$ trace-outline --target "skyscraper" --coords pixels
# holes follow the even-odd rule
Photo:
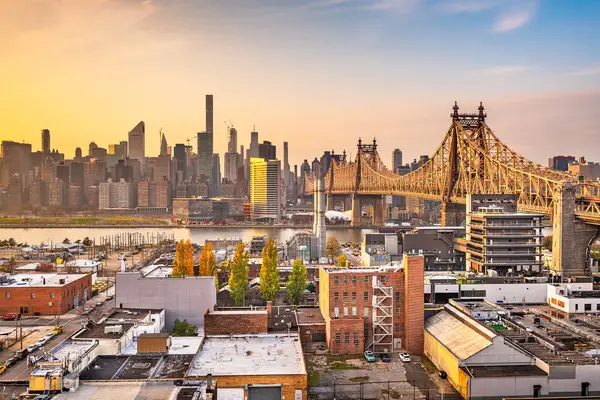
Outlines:
[[[393,172],[397,173],[398,168],[402,166],[402,152],[400,149],[396,149],[393,151],[392,158],[392,164]]]
[[[279,222],[281,215],[281,164],[279,160],[271,160],[267,161],[262,158],[252,158],[250,161],[250,199],[252,219],[256,220],[263,219]]]
[[[206,132],[210,134],[211,138],[211,147],[212,145],[212,136],[214,132],[213,129],[213,95],[207,93],[205,102],[206,108]],[[212,147],[211,150],[212,152]]]
[[[145,166],[145,125],[144,121],[140,121],[128,134],[129,149],[129,158],[135,159],[139,160],[142,165]],[[142,166],[142,170],[144,169]]]
[[[286,189],[288,191],[291,185],[290,182],[290,168],[288,156],[288,142],[284,140],[283,145],[283,153],[284,151],[283,160],[283,179],[285,183]]]
[[[232,153],[236,153],[237,151],[237,131],[234,127],[230,127],[229,131],[228,152]]]
[[[48,129],[44,129],[41,131],[42,139],[42,151],[44,155],[46,155],[50,153],[50,132]]]
[[[276,146],[274,145],[269,141],[264,141],[263,143],[258,145],[258,158],[262,158],[266,161],[273,160],[277,158],[276,155]]]
[[[162,135],[161,142],[160,151],[160,155],[168,155],[168,147],[165,135],[164,136],[164,132]]]
[[[176,144],[174,148],[174,157],[177,162],[177,171],[181,171],[182,180],[185,180],[187,172],[187,155],[188,153],[185,144]]]
[[[220,194],[221,173],[220,166],[220,154],[216,153],[212,155],[211,179],[210,180],[210,196],[212,197],[219,196]]]
[[[213,95],[206,95],[206,131],[198,133],[197,142],[198,140],[199,175],[204,175],[209,181],[212,177],[213,153]]]
[[[78,146],[75,150],[75,152],[74,161],[81,162],[83,157],[82,156],[82,149],[79,147]]]

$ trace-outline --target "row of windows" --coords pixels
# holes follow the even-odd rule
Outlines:
[[[369,293],[370,292],[367,291],[363,292],[363,300],[368,302],[369,298]],[[351,292],[351,297],[352,301],[356,301],[357,297],[357,292]],[[339,292],[334,292],[334,300],[336,303],[339,299]],[[395,292],[395,301],[400,301],[400,292]],[[343,292],[343,299],[344,301],[348,301],[348,292]]]
[[[584,311],[591,311],[592,309],[592,304],[588,303],[587,303],[585,304],[584,305]],[[600,311],[600,303],[599,303],[597,304],[596,305],[596,311]],[[578,311],[579,309],[579,304],[577,303],[575,303],[575,310]],[[564,304],[563,305],[564,307]]]
[[[362,279],[365,284],[368,284],[370,281],[370,276],[366,275],[368,276],[363,276]],[[356,276],[352,276],[351,278],[352,284],[357,284],[357,282],[360,278]],[[345,284],[347,284],[349,280],[349,276],[344,276],[342,277],[344,285]],[[339,276],[334,276],[333,280],[335,285],[339,284]],[[386,276],[380,276],[379,279],[384,285],[386,281]]]
[[[11,299],[11,292],[7,291],[5,293],[5,298],[9,299],[10,297]],[[36,297],[36,293],[35,292],[31,292],[30,294],[30,298],[33,299],[37,298]],[[50,292],[49,295],[50,299],[54,299],[55,298],[55,294],[54,292]]]
[[[344,335],[344,344],[350,344],[350,339],[351,335],[349,332],[345,332]],[[341,341],[341,334],[340,332],[336,332],[335,337],[335,343],[340,345]],[[354,332],[356,333],[353,333],[354,344],[357,345],[359,344],[359,333]]]
[[[343,317],[348,317],[350,312],[353,317],[359,316],[357,315],[357,311],[358,313],[357,307],[343,307],[342,309],[343,313]],[[367,319],[370,315],[370,308],[368,307],[363,307],[363,317]],[[340,315],[340,310],[337,306],[334,309],[334,319],[339,319]],[[395,314],[399,315],[403,312],[400,306],[396,306],[395,309]]]

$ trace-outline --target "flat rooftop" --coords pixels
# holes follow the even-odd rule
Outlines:
[[[152,270],[145,275],[144,274],[144,278],[165,278],[171,276],[173,269],[172,267],[162,266],[158,266]]]
[[[271,375],[306,375],[306,371],[299,334],[264,334],[260,335],[209,336],[205,339],[204,344],[195,357],[187,377],[203,377],[209,374],[216,376]]]
[[[64,361],[65,359],[74,360],[82,356],[96,345],[93,341],[89,341],[66,340],[61,343],[55,347],[50,350],[47,357],[49,361]]]
[[[42,274],[29,273],[25,274],[6,275],[7,280],[15,280],[10,283],[1,284],[3,288],[10,287],[10,288],[21,287],[62,287],[86,276],[86,274],[68,274],[46,273]],[[60,282],[64,279],[64,283]]]
[[[80,386],[77,391],[60,393],[54,398],[57,400],[75,400],[88,399],[92,400],[99,399],[122,400],[151,399],[178,399],[177,394],[182,389],[174,386],[172,382],[138,382],[140,383],[129,382],[124,385],[116,385],[110,382],[101,382],[95,383],[89,382],[85,382],[85,384]]]
[[[203,336],[191,337],[174,337],[174,335],[171,339],[171,345],[168,350],[168,355],[195,355],[197,352],[203,339]],[[137,345],[138,341],[135,337],[134,340],[130,341],[124,349],[122,349],[122,354],[127,355],[137,355]]]
[[[267,313],[266,309],[256,310],[243,310],[234,309],[230,310],[225,310],[209,311],[209,314],[214,315],[226,315],[241,314],[258,315],[262,315],[267,314]]]
[[[85,329],[83,330],[74,337],[77,339],[117,339],[121,337],[132,328],[135,324],[127,323],[121,323],[107,324],[103,323],[99,324],[88,323]],[[118,325],[122,326],[122,333],[105,333],[105,327],[113,327]]]
[[[189,367],[194,358],[193,354],[183,355],[149,356],[144,355],[104,356],[97,356],[84,371],[80,374],[80,380],[86,381],[111,380],[136,380],[159,379],[183,379]]]
[[[388,272],[396,272],[401,270],[403,266],[391,265],[383,266],[365,268],[352,268],[330,267],[328,266],[323,268],[325,271],[331,274],[340,274],[365,273]]]
[[[464,372],[476,378],[502,377],[519,376],[547,376],[546,372],[534,365],[513,365],[509,366],[490,366],[460,367]]]
[[[287,306],[273,306],[269,318],[269,329],[273,331],[282,331],[286,332],[290,329],[296,329],[297,327],[296,319],[295,314],[291,306]]]
[[[312,307],[310,308],[297,308],[296,311],[297,325],[321,325],[326,323],[318,307]]]

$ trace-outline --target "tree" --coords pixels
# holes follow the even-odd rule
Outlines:
[[[347,263],[347,259],[343,252],[338,256],[337,265],[337,266],[342,267],[346,267]]]
[[[14,247],[18,244],[17,243],[15,239],[11,237],[12,238],[9,238],[7,243],[9,247]]]
[[[186,274],[185,257],[185,244],[182,238],[176,245],[176,252],[172,274],[173,277],[179,277],[183,278]]]
[[[272,301],[274,300],[279,289],[280,282],[278,266],[278,260],[277,247],[273,239],[269,238],[265,246],[262,251],[262,263],[260,273],[260,290],[263,300],[268,301]]]
[[[202,250],[200,258],[200,266],[199,270],[200,276],[213,276],[215,268],[216,261],[216,257],[214,252],[214,248],[211,242],[206,242]]]
[[[87,236],[83,239],[82,244],[87,247],[88,247],[92,245],[93,244],[92,240],[88,237]]]
[[[182,321],[178,319],[177,318],[174,322],[173,332],[173,336],[196,336],[196,327],[193,325],[187,322],[186,318]]]
[[[300,259],[295,259],[293,264],[291,272],[286,283],[286,292],[289,300],[291,304],[296,305],[301,304],[303,297],[303,293],[306,288],[307,284],[307,276],[306,267]]]
[[[335,258],[341,250],[341,246],[338,241],[335,237],[331,236],[332,237],[327,238],[326,248],[325,252],[328,258],[331,260],[335,259]]]
[[[243,242],[239,242],[237,246],[233,261],[230,265],[230,273],[228,282],[230,290],[230,292],[236,306],[240,306],[244,305],[245,296],[248,288],[248,283],[249,267],[248,269],[249,256],[247,251],[245,251],[245,247]]]
[[[69,244],[71,243],[69,239],[67,238],[66,238],[61,242],[64,244]]]
[[[194,274],[194,249],[192,244],[190,240],[188,239],[185,243],[185,259],[186,275],[191,276],[195,275]]]
[[[547,250],[552,251],[552,247],[553,237],[551,236],[547,236],[543,238],[542,242],[543,248]]]

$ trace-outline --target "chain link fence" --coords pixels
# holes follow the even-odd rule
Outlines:
[[[363,400],[390,400],[394,399],[413,400],[460,400],[461,396],[456,392],[452,390],[446,390],[438,388],[419,388],[414,386],[412,382],[404,381],[382,381],[380,382],[364,382],[340,384],[333,384],[329,386],[315,386],[309,387],[309,399],[314,400],[341,400],[350,399],[354,400],[358,399]]]

